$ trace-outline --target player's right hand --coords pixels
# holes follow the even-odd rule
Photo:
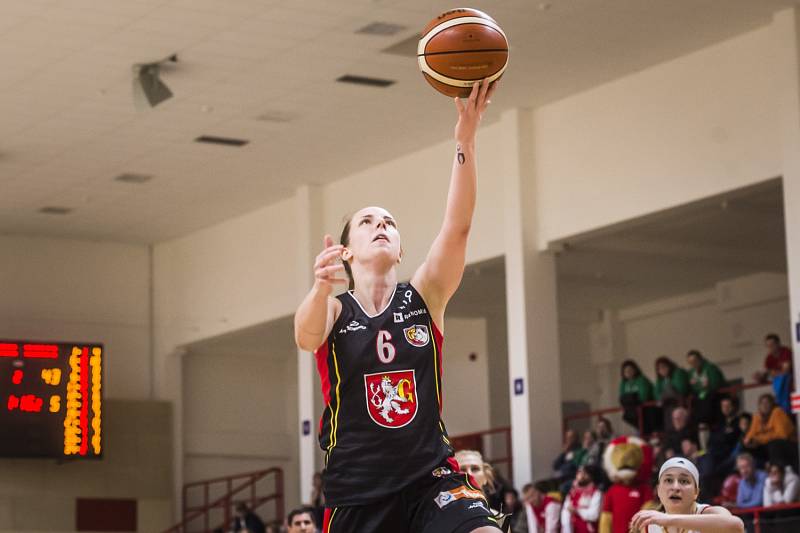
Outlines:
[[[316,257],[314,267],[315,285],[321,290],[329,294],[331,293],[335,284],[348,284],[348,279],[337,277],[337,274],[345,270],[344,265],[340,262],[342,250],[345,248],[340,244],[334,244],[332,237],[326,234],[323,241],[324,250]]]

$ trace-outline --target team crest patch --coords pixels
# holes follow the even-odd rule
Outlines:
[[[446,467],[439,467],[432,471],[432,475],[435,477],[439,478],[443,478],[453,473],[451,469]]]
[[[427,345],[430,339],[428,328],[424,325],[414,325],[403,330],[406,340],[413,346],[418,347],[422,347]]]
[[[470,489],[463,485],[445,492],[440,492],[438,496],[433,500],[441,509],[453,502],[464,498],[478,500],[483,500],[484,496],[482,492]]]
[[[418,408],[415,377],[414,369],[397,371],[385,372],[364,375],[367,406],[368,412],[372,420],[380,426],[393,429],[404,427],[414,419]]]

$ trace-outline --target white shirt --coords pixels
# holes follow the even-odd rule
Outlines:
[[[529,533],[559,533],[559,521],[561,510],[561,505],[557,502],[554,501],[549,503],[545,509],[545,526],[544,530],[539,530],[537,519],[530,505],[526,504],[525,507],[528,520],[528,529]]]
[[[661,526],[657,525],[649,525],[646,533],[667,533],[667,530]],[[709,507],[709,505],[703,504],[697,504],[695,510],[694,514],[702,514],[705,509]],[[684,533],[702,533],[692,530],[691,531],[687,531]]]
[[[795,474],[790,466],[786,466],[783,483],[783,487],[773,485],[771,481],[767,479],[764,486],[763,497],[763,505],[767,507],[780,504],[793,503],[797,500],[798,492],[800,489],[800,478]]]

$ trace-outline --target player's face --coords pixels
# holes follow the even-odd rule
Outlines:
[[[663,474],[659,480],[658,489],[658,495],[668,514],[686,514],[690,512],[692,505],[696,500],[698,495],[698,489],[691,475],[683,469],[679,468],[669,468]]]
[[[379,207],[367,207],[357,212],[352,218],[350,224],[349,243],[343,257],[347,260],[354,258],[367,262],[380,258],[389,261],[393,264],[399,262],[401,255],[400,235],[398,231],[396,221],[388,211]]]
[[[289,526],[289,533],[315,533],[315,528],[312,517],[307,513],[303,513],[294,516],[291,523]]]

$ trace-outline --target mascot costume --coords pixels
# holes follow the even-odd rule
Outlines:
[[[652,448],[638,437],[619,437],[610,442],[604,453],[604,464],[607,472],[613,483],[604,497],[598,533],[628,533],[630,521],[635,514],[652,499],[653,493],[650,485],[653,463]]]

